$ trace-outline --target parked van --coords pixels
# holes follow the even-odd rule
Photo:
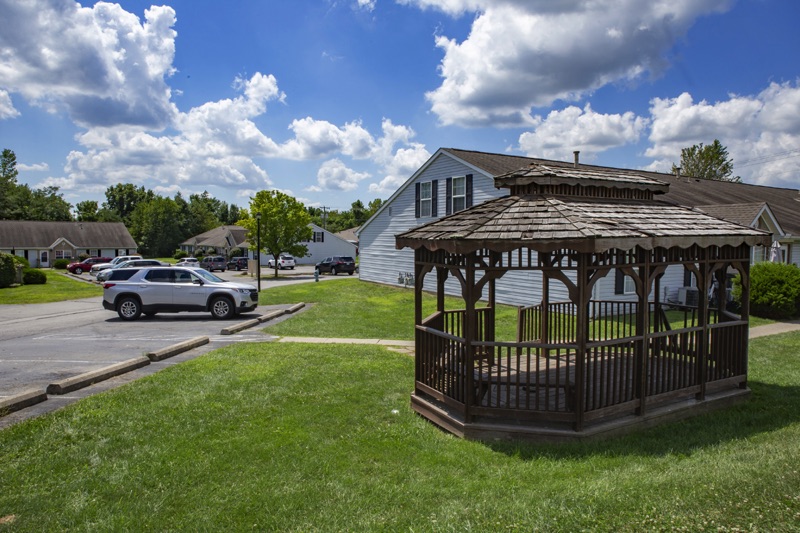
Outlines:
[[[223,256],[205,256],[200,262],[200,267],[212,273],[215,270],[219,270],[224,272],[227,268],[227,262]]]

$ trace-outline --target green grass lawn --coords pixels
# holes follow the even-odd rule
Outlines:
[[[413,359],[378,347],[289,344],[239,344],[218,350],[125,386],[86,399],[51,414],[0,431],[0,531],[117,530],[408,531],[798,531],[800,519],[800,333],[752,340],[749,401],[736,407],[612,440],[556,446],[504,442],[482,443],[456,439],[415,415],[408,406],[413,377]]]
[[[414,329],[414,292],[410,289],[364,282],[354,278],[273,287],[261,292],[260,304],[288,304],[302,302],[312,304],[310,309],[274,326],[267,327],[264,331],[273,335],[286,336],[365,338],[412,340]],[[498,305],[496,319],[496,340],[512,341],[516,339],[517,310],[514,306]],[[434,312],[436,307],[436,297],[426,293],[423,296],[423,317]],[[674,328],[683,327],[683,313],[669,312],[669,316]],[[453,297],[447,297],[446,309],[463,309],[463,301]],[[774,321],[751,317],[751,326],[766,324]]]
[[[102,296],[102,286],[72,279],[61,271],[55,271],[47,269],[41,269],[47,275],[47,283],[40,285],[23,285],[0,289],[0,304],[24,304],[45,303],[92,297]]]

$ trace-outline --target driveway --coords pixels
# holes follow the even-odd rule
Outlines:
[[[235,335],[220,335],[220,329],[263,315],[272,310],[290,306],[261,305],[252,313],[247,313],[226,321],[213,320],[209,313],[191,313],[163,314],[130,322],[123,321],[113,312],[103,309],[101,297],[53,303],[25,305],[0,305],[0,399],[34,388],[43,389],[50,383],[120,362],[200,336],[209,336],[210,344],[192,350],[193,356],[236,342],[257,342],[273,340],[257,328],[247,329]],[[262,293],[273,287],[288,284],[314,282],[313,266],[301,266],[292,271],[281,271],[280,278],[263,277],[268,271],[262,271]],[[224,279],[256,283],[255,279],[242,272],[216,272]],[[321,276],[321,282],[343,277]],[[88,280],[92,279],[87,273],[82,278]]]

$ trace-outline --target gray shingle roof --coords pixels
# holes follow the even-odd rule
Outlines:
[[[701,179],[684,176],[678,177],[672,174],[588,165],[581,163],[580,169],[617,170],[636,174],[669,184],[668,192],[660,196],[660,200],[680,205],[695,207],[714,205],[727,205],[731,206],[766,202],[782,227],[784,231],[795,236],[800,236],[800,191],[794,189],[762,186],[751,184]],[[539,163],[553,167],[572,168],[574,163],[566,161],[556,161],[511,155],[480,152],[449,148],[442,149],[469,164],[481,169],[492,176],[497,176],[526,167],[532,163]],[[722,218],[734,221],[735,215],[727,215]]]
[[[78,248],[136,249],[137,245],[123,223],[113,222],[64,222],[1,220],[0,225],[0,247],[7,248],[29,249],[51,247],[59,238],[64,238]]]
[[[397,248],[423,246],[434,249],[441,248],[451,252],[464,253],[482,248],[507,251],[522,247],[545,251],[567,248],[587,252],[601,252],[612,248],[629,249],[636,245],[646,248],[699,245],[704,246],[712,245],[769,244],[770,237],[766,233],[710,216],[698,210],[658,201],[640,201],[581,198],[564,198],[552,196],[527,195],[498,198],[433,222],[415,228],[396,236]]]

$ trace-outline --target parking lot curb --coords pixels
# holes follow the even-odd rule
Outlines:
[[[121,374],[149,365],[151,361],[147,356],[141,356],[132,359],[111,365],[100,369],[75,376],[56,382],[49,384],[46,390],[47,394],[52,394],[59,395],[74,391]]]
[[[257,320],[261,323],[266,322],[273,319],[286,314],[286,310],[279,310],[273,311],[261,316]]]
[[[253,319],[235,325],[224,328],[220,331],[220,335],[230,335],[251,327],[258,325],[261,322],[257,319]]]
[[[47,400],[47,395],[45,390],[41,389],[30,389],[0,401],[0,417],[5,415],[42,402]]]
[[[288,313],[293,313],[301,309],[305,306],[305,302],[300,302],[290,307],[285,311]]]
[[[148,352],[146,355],[151,362],[157,362],[176,355],[189,350],[209,343],[210,341],[209,336],[202,336],[187,340],[156,351]]]

